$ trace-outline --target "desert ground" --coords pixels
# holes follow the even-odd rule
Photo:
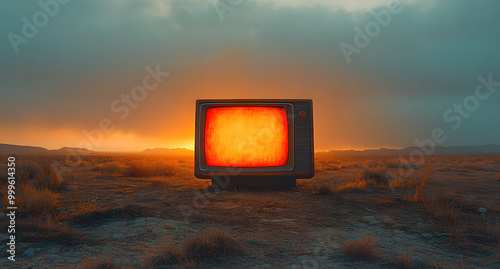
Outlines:
[[[62,156],[16,156],[16,201],[18,208],[16,226],[16,262],[6,259],[7,238],[7,210],[0,214],[2,225],[0,232],[2,257],[0,267],[9,268],[500,268],[500,156],[482,155],[430,156],[423,164],[414,166],[390,156],[334,156],[327,154],[316,154],[316,177],[297,181],[295,190],[235,189],[220,190],[210,186],[210,181],[193,178],[193,157],[137,155],[86,156],[76,160]],[[6,171],[7,155],[2,160],[1,189],[4,197],[2,208],[6,208],[7,175]]]

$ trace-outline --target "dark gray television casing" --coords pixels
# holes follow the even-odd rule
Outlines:
[[[261,178],[300,179],[312,178],[314,175],[314,146],[313,123],[313,115],[312,100],[308,99],[209,99],[209,100],[196,100],[195,139],[195,177],[203,179],[207,179],[224,176],[230,177],[234,179]],[[287,165],[278,167],[254,167],[250,168],[236,167],[221,167],[207,166],[205,162],[204,141],[205,123],[206,109],[212,107],[219,107],[221,106],[264,106],[281,107],[286,108],[288,116],[289,138],[289,155]]]

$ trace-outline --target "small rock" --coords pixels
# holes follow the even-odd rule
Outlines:
[[[392,225],[393,230],[394,229],[398,229],[402,227],[403,226],[399,223],[394,223],[396,224]]]
[[[359,221],[366,223],[368,223],[374,220],[375,220],[374,216],[363,216],[359,218]]]
[[[369,222],[369,225],[374,226],[378,225],[379,223],[379,221],[375,220],[373,220]]]
[[[67,190],[72,191],[78,191],[79,189],[77,186],[73,185],[67,185],[66,188]]]
[[[420,237],[424,239],[430,239],[434,236],[432,234],[428,233],[423,233],[425,234],[421,234]]]
[[[321,226],[323,224],[319,222],[315,224],[317,225],[315,226]]]
[[[487,211],[487,209],[483,207],[481,207],[479,208],[479,212],[480,212],[483,217]]]
[[[374,211],[368,208],[365,208],[366,211],[371,212],[373,213]]]
[[[0,219],[4,219],[7,218],[7,214],[3,212],[0,212]]]
[[[395,223],[395,222],[391,217],[387,215],[382,215],[384,216],[381,216],[379,220],[380,220],[380,222],[386,225],[391,226],[389,225],[394,225]]]
[[[121,234],[114,234],[111,236],[115,239],[124,239],[125,237],[125,235]]]
[[[25,250],[22,255],[24,257],[33,257],[35,253],[34,254],[34,250],[32,248],[28,248],[30,249]]]
[[[444,235],[444,234],[437,232],[433,232],[433,234],[432,232],[433,236],[438,237],[443,237]]]

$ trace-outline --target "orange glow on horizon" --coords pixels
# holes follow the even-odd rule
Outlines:
[[[206,164],[210,166],[255,167],[264,167],[283,166],[287,165],[288,159],[288,129],[287,112],[285,108],[273,107],[214,107],[207,109],[206,113],[205,130],[205,158]]]

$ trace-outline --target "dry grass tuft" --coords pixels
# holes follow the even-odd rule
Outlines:
[[[16,200],[19,212],[24,213],[44,213],[53,211],[59,203],[60,195],[55,193],[50,190],[46,189],[40,190],[33,186],[29,184],[24,184],[19,187],[19,194],[16,198]],[[4,197],[4,203],[7,204],[7,197]]]
[[[215,261],[220,258],[226,259],[243,253],[244,249],[240,242],[237,241],[222,230],[210,230],[193,236],[187,239],[184,245],[177,245],[171,241],[167,243],[155,254],[150,258],[148,267],[151,268],[166,267],[174,265],[180,265],[180,268],[197,268],[199,262]]]
[[[358,241],[351,241],[344,244],[344,254],[349,257],[354,259],[361,260],[367,260],[380,257],[380,254],[376,251],[377,245],[376,241],[373,237],[364,235],[366,236],[363,239]]]
[[[114,219],[128,219],[135,218],[143,216],[152,216],[153,214],[150,208],[140,206],[136,204],[129,204],[124,207],[110,208],[101,209],[94,206],[88,208],[75,215],[71,218],[74,224],[81,225],[93,225],[100,222],[107,221]]]
[[[153,255],[150,259],[148,268],[152,268],[165,267],[173,265],[180,264],[187,262],[186,250],[182,246],[178,245],[171,241],[169,241],[159,249],[157,253]]]
[[[373,166],[371,167],[366,167],[361,170],[359,177],[359,181],[374,181],[376,184],[388,186],[390,183],[390,179],[388,174],[389,170],[387,166]]]
[[[109,162],[105,162],[96,164],[93,169],[99,171],[101,176],[103,175],[120,176],[124,175],[126,172],[127,166],[120,162],[113,161]]]
[[[147,177],[160,176],[171,177],[175,175],[176,168],[173,164],[159,162],[153,163],[146,162],[142,163],[137,163],[129,164],[126,170],[126,175],[133,177]]]
[[[422,181],[421,181],[419,185],[416,186],[416,189],[415,194],[412,199],[414,201],[420,201],[424,199],[423,196],[423,192],[426,187],[431,174],[432,170],[430,163],[429,163],[426,174]]]
[[[55,223],[50,217],[44,216],[39,216],[37,217],[19,220],[16,228],[23,232],[22,236],[24,241],[31,242],[38,242],[42,241],[53,242],[58,242],[63,243],[67,245],[73,245],[77,242],[81,242],[85,241],[84,236],[86,233],[84,232],[72,230],[68,227],[60,223]]]
[[[64,186],[64,182],[61,177],[57,173],[52,166],[48,161],[44,161],[39,164],[38,170],[38,174],[34,175],[33,181],[36,186],[41,189],[58,190]]]
[[[243,246],[237,241],[222,230],[210,230],[196,235],[187,239],[185,246],[187,258],[193,260],[207,261],[214,260],[218,258],[226,258],[242,254],[243,250]]]

